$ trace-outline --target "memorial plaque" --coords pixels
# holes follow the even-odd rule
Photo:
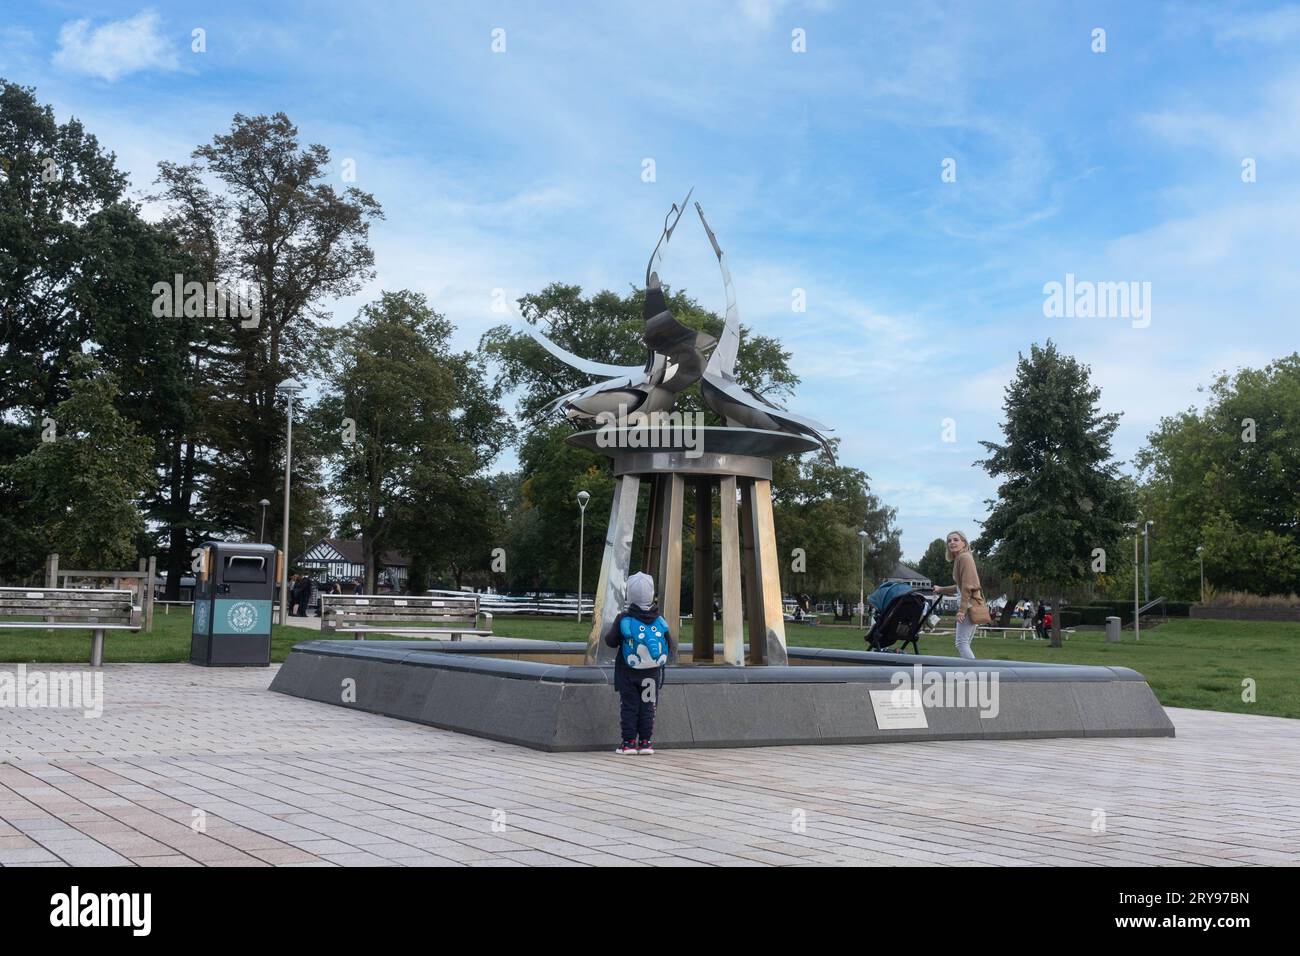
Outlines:
[[[928,722],[922,703],[920,689],[896,690],[870,690],[870,697],[878,728],[882,730],[928,729]]]

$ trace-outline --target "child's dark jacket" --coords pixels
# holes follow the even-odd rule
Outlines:
[[[655,677],[657,687],[662,687],[665,670],[663,666],[653,669],[637,670],[628,666],[620,653],[616,653],[615,674],[615,688],[620,692],[640,692],[643,680],[647,677]],[[631,604],[627,612],[620,613],[604,636],[604,644],[618,650],[622,644],[621,625],[623,618],[630,617],[645,624],[652,624],[659,616],[659,609],[657,603],[648,609],[643,609]],[[675,650],[675,635],[666,632],[669,649]]]

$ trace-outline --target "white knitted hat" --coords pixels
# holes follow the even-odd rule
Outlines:
[[[643,572],[638,572],[630,577],[627,584],[626,594],[628,604],[644,609],[648,609],[654,604],[654,581],[651,576]]]

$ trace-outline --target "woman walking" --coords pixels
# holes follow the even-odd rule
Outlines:
[[[961,531],[952,531],[947,537],[946,560],[952,564],[954,585],[935,587],[937,593],[958,595],[955,644],[961,658],[976,659],[970,644],[976,628],[976,621],[972,620],[972,608],[977,604],[980,610],[975,611],[987,624],[988,618],[976,565],[966,537]]]

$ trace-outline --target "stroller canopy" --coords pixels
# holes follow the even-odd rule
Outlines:
[[[907,584],[900,582],[890,582],[880,586],[868,596],[867,603],[882,612],[898,597],[913,592],[914,588]]]

